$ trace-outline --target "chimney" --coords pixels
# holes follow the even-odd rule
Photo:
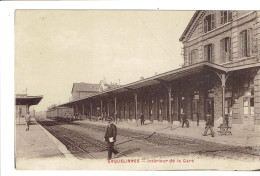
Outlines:
[[[155,72],[155,76],[158,75],[158,72]]]
[[[143,75],[141,78],[140,76],[140,80],[143,80],[144,79]]]

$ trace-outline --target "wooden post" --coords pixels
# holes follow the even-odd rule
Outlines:
[[[100,101],[101,104],[100,109],[100,113],[102,120],[102,124],[103,122],[103,110],[102,109],[103,101],[101,99],[101,103]]]
[[[150,107],[150,101],[149,94],[148,94],[146,107],[148,112],[148,119],[151,120],[150,117],[150,110],[151,112]]]
[[[91,113],[93,113],[92,108],[92,103],[91,101],[90,106],[91,110],[90,108],[91,119],[93,114]]]
[[[126,103],[127,102],[123,101],[124,107],[124,121],[126,119],[125,117],[126,113],[125,115],[125,109]]]
[[[118,98],[114,97],[114,101],[115,107],[114,105],[115,111],[114,115],[115,113],[115,120],[117,124],[117,107],[116,109],[117,105],[117,99]]]
[[[84,106],[84,102],[82,105],[82,115],[84,115],[85,111]]]
[[[108,98],[107,107],[108,105],[107,112],[108,118],[110,115],[110,114],[109,110],[110,106],[109,100]]]
[[[137,114],[137,107],[138,109],[137,104],[137,93],[134,93],[135,101],[135,117],[137,127],[138,125],[138,120],[137,117],[138,119]]]
[[[168,87],[168,97],[169,101],[168,99],[169,106],[168,110],[169,108],[169,119],[171,124],[172,120],[171,109],[171,98],[172,92],[171,87]]]
[[[177,110],[176,113],[177,111],[176,116],[178,122],[179,120],[179,113],[180,109],[179,100],[179,87],[177,87],[177,93],[176,97],[177,95],[176,100],[176,106]]]

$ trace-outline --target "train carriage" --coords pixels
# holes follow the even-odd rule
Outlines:
[[[46,117],[50,119],[54,119],[60,121],[71,121],[75,120],[74,117],[74,110],[73,108],[63,107],[56,107],[47,111],[46,112]]]

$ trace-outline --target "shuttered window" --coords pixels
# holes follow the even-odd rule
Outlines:
[[[228,61],[231,61],[232,60],[231,55],[231,38],[229,37],[227,37],[223,39],[220,42],[220,52],[223,64],[224,63]]]
[[[247,57],[251,56],[251,32],[252,30],[250,29],[249,29],[242,31],[240,34],[240,56],[243,57]]]

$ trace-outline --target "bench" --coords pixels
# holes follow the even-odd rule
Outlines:
[[[230,131],[232,127],[230,127],[226,125],[221,124],[218,128],[219,128],[219,132],[218,130],[219,135],[222,135],[220,136],[225,135],[232,135],[231,131]]]

